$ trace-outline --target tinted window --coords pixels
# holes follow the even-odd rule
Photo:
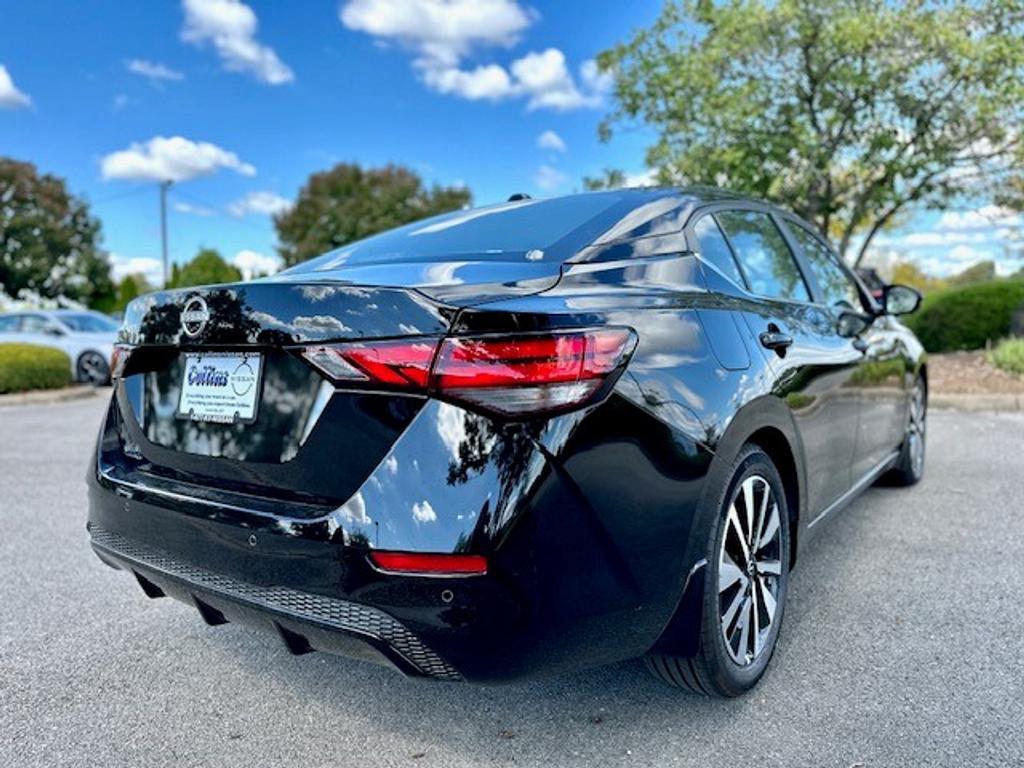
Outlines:
[[[44,317],[37,315],[25,315],[22,320],[21,329],[22,333],[43,333],[51,325]]]
[[[9,333],[18,332],[19,316],[13,315],[9,315],[5,316],[0,316],[0,333]]]
[[[409,224],[344,246],[340,249],[306,263],[295,271],[328,270],[347,265],[369,264],[451,257],[465,254],[480,258],[507,259],[509,253],[518,255],[536,249],[542,251],[567,237],[620,201],[622,196],[611,194],[588,194],[545,200],[527,200],[453,212]],[[589,243],[589,238],[583,238],[574,246],[581,247]]]
[[[809,294],[793,255],[775,224],[767,214],[754,211],[727,211],[717,215],[720,223],[726,233],[747,278],[751,291],[759,295],[805,301],[809,300]]]
[[[834,255],[816,236],[800,225],[793,223],[789,228],[803,251],[809,266],[824,295],[823,300],[828,306],[843,306],[862,311],[863,307],[858,289],[852,279],[842,268]]]
[[[111,332],[117,332],[118,326],[114,321],[102,315],[90,313],[64,313],[58,316],[62,323],[73,331],[90,333]]]
[[[694,231],[702,258],[739,285],[744,285],[742,277],[730,248],[713,216],[708,215],[700,219],[694,227]]]

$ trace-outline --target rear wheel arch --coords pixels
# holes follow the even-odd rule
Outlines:
[[[797,469],[797,461],[792,447],[786,435],[776,427],[763,427],[749,436],[745,442],[759,447],[769,456],[778,471],[782,481],[786,498],[790,528],[790,569],[795,565],[798,550],[797,543],[799,534],[800,506],[801,494],[799,480],[800,474]]]

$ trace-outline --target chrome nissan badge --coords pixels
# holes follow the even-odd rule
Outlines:
[[[181,319],[182,329],[187,336],[194,337],[200,334],[204,329],[210,318],[210,314],[205,300],[201,296],[197,296],[190,299],[185,305],[181,315]]]

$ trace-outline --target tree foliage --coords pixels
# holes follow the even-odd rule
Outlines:
[[[420,177],[408,168],[392,165],[377,169],[365,169],[355,164],[344,163],[324,172],[313,174],[302,189],[294,207],[273,217],[280,243],[279,251],[286,266],[290,266],[351,242],[385,230],[430,216],[459,209],[469,204],[472,196],[465,187],[425,187]]]
[[[176,288],[236,282],[242,279],[241,271],[236,267],[226,262],[217,250],[209,248],[202,248],[192,260],[181,266],[174,265],[168,287]]]
[[[0,287],[13,297],[25,289],[46,298],[66,297],[96,307],[112,302],[114,291],[108,259],[100,249],[101,230],[99,221],[90,214],[87,203],[69,193],[63,180],[53,175],[38,173],[34,165],[0,157]]]
[[[1024,158],[1020,128],[1024,114],[1024,9],[1020,0],[974,0],[970,2],[898,0],[669,0],[654,25],[598,57],[601,68],[614,73],[617,107],[601,125],[605,140],[616,126],[642,121],[657,132],[657,142],[648,149],[647,161],[665,183],[711,184],[774,200],[813,221],[836,239],[840,253],[858,263],[876,233],[891,225],[912,206],[938,207],[964,195],[993,195],[1018,181]]]

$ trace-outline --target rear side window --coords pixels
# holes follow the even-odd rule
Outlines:
[[[21,327],[22,333],[44,333],[50,325],[44,317],[36,315],[24,315]]]
[[[767,297],[809,301],[809,293],[794,257],[777,226],[767,214],[755,211],[726,211],[716,215],[732,246],[747,278],[751,292]]]
[[[0,333],[13,333],[18,331],[19,316],[0,316]]]
[[[802,249],[813,274],[824,295],[824,301],[827,305],[845,307],[859,311],[864,309],[858,288],[852,279],[839,264],[835,255],[814,235],[802,226],[794,222],[789,228]]]
[[[728,243],[713,216],[707,215],[700,219],[694,226],[694,233],[696,237],[701,257],[739,285],[744,285],[743,279]]]

